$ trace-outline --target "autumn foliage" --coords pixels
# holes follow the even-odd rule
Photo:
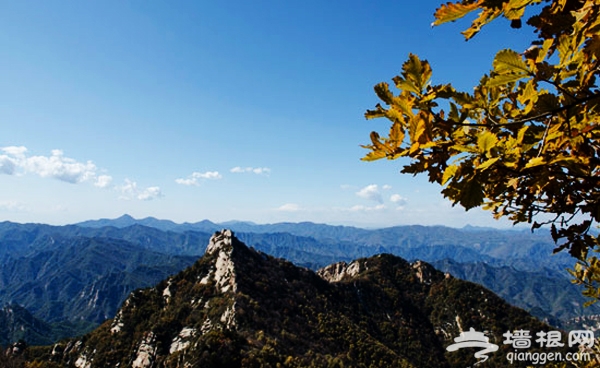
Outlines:
[[[471,92],[457,91],[451,84],[431,85],[432,68],[427,61],[411,54],[403,66],[401,74],[392,79],[398,92],[394,95],[387,82],[375,85],[375,92],[383,103],[366,112],[367,119],[384,117],[390,120],[391,128],[387,136],[371,132],[371,144],[362,146],[370,150],[363,160],[411,158],[401,172],[414,174],[427,173],[430,181],[440,184],[445,197],[467,209],[479,206],[491,211],[496,218],[506,217],[516,223],[531,223],[533,229],[548,225],[557,244],[556,251],[566,250],[578,260],[572,272],[576,282],[586,285],[585,294],[595,301],[600,298],[600,261],[596,255],[600,248],[600,241],[594,229],[600,220],[600,94],[596,77],[600,70],[600,1],[596,0],[504,0],[467,0],[443,5],[435,13],[435,25],[457,20],[472,12],[479,14],[463,34],[467,40],[476,35],[484,25],[500,17],[508,18],[512,27],[520,29],[525,12],[533,15],[523,21],[536,30],[537,38],[533,39],[529,48],[521,52],[508,49],[500,50],[494,57],[490,71]]]

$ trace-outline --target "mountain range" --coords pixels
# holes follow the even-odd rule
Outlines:
[[[23,338],[30,344],[48,343],[63,337],[81,334],[113,317],[130,292],[139,288],[149,287],[193,264],[204,253],[212,232],[225,226],[233,227],[239,239],[257,250],[313,270],[338,262],[351,262],[355,259],[385,253],[394,254],[410,261],[422,260],[433,263],[436,268],[461,278],[479,283],[495,292],[510,303],[526,309],[537,317],[557,326],[572,325],[574,319],[589,315],[588,321],[595,321],[593,316],[600,314],[600,306],[583,308],[584,298],[577,287],[571,284],[564,269],[573,262],[566,254],[551,255],[554,244],[548,235],[518,230],[497,230],[482,228],[455,229],[443,227],[406,226],[381,229],[369,229],[308,223],[286,223],[263,225],[241,222],[216,224],[206,220],[192,224],[177,224],[170,221],[150,218],[137,220],[128,215],[112,220],[99,220],[64,226],[0,222],[0,305],[24,308],[33,318],[23,318],[18,326],[0,322],[0,335],[7,337],[0,345]],[[49,325],[44,337],[37,333],[40,323]],[[31,334],[20,332],[31,329]]]
[[[513,347],[502,342],[504,332],[521,328],[534,333],[552,329],[522,310],[511,306],[481,286],[454,278],[421,261],[410,263],[396,256],[385,254],[331,265],[316,272],[247,247],[227,229],[213,234],[203,256],[189,268],[160,282],[156,286],[132,292],[113,319],[108,320],[91,333],[46,347],[29,349],[26,357],[33,366],[48,367],[186,367],[429,367],[454,368],[485,361],[487,367],[503,367],[507,365],[505,356]],[[461,334],[470,328],[486,332],[487,340],[500,349],[490,357],[475,357],[472,350],[448,351],[447,347]]]
[[[126,228],[136,224],[170,232],[184,233],[193,232],[211,233],[226,227],[232,229],[243,239],[246,234],[287,234],[295,236],[303,243],[302,250],[308,250],[316,256],[320,254],[329,256],[353,258],[385,252],[395,254],[407,259],[423,258],[429,261],[442,260],[448,258],[461,262],[476,262],[480,261],[500,265],[509,265],[521,270],[530,271],[549,268],[563,272],[565,268],[573,265],[572,257],[563,252],[552,256],[552,251],[556,246],[548,232],[541,229],[534,233],[527,229],[503,230],[470,226],[460,229],[441,226],[423,226],[419,225],[399,226],[377,229],[366,229],[347,226],[335,226],[308,222],[292,223],[258,224],[236,221],[219,224],[206,220],[194,223],[177,224],[169,220],[161,220],[150,217],[137,220],[127,214],[113,220],[105,219],[81,222],[76,226],[99,229],[108,227]],[[281,248],[280,244],[267,243],[263,245]],[[254,246],[255,239],[246,238]],[[313,238],[313,246],[308,245]],[[320,267],[331,262],[323,262]]]
[[[168,220],[161,220],[151,217],[137,220],[127,215],[113,220],[107,219],[83,222],[77,225],[93,227],[110,225],[119,227],[143,224],[170,231],[199,231],[212,232],[225,227],[231,227],[243,241],[262,251],[314,269],[339,261],[350,261],[358,257],[364,257],[382,253],[389,253],[411,260],[424,260],[432,263],[442,271],[450,272],[461,278],[481,284],[497,293],[513,304],[531,311],[537,316],[559,325],[575,317],[600,314],[600,306],[582,307],[587,300],[581,296],[581,289],[571,283],[566,269],[573,267],[573,259],[565,252],[552,254],[556,246],[547,230],[539,228],[535,233],[523,228],[502,230],[486,227],[465,226],[462,230],[440,226],[400,226],[378,229],[365,229],[348,226],[334,226],[309,222],[264,224],[260,225],[249,222],[233,221],[218,224],[205,220],[195,223],[177,224]]]

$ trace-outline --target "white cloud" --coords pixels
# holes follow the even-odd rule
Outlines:
[[[138,188],[138,186],[136,182],[129,179],[125,179],[125,184],[117,188],[121,193],[120,199],[128,200],[135,199],[149,201],[157,198],[164,197],[159,187],[155,186],[149,187],[142,189]]]
[[[407,199],[398,194],[392,194],[390,197],[390,201],[399,205],[403,205],[406,204],[407,200]]]
[[[386,184],[382,186],[382,189],[387,190],[393,189],[392,188],[392,186],[387,184]]]
[[[28,172],[34,173],[42,177],[49,177],[75,184],[95,178],[97,169],[95,165],[90,161],[83,163],[64,156],[62,150],[52,150],[51,156],[33,156],[26,158],[23,162],[23,168]]]
[[[27,147],[19,146],[10,146],[0,148],[4,154],[0,155],[0,172],[9,175],[32,173],[44,178],[52,178],[73,184],[84,182],[95,182],[97,186],[108,185],[107,180],[108,176],[104,175],[98,176],[98,169],[92,161],[80,162],[76,160],[65,156],[63,151],[58,149],[51,150],[51,156],[27,156]]]
[[[9,175],[13,175],[15,172],[17,165],[16,161],[13,158],[6,155],[0,155],[0,173],[6,174]]]
[[[9,146],[0,148],[0,173],[11,175],[18,175],[33,174],[45,178],[52,178],[69,183],[76,184],[85,182],[90,183],[99,188],[109,188],[113,180],[112,176],[103,174],[92,161],[82,162],[66,156],[62,150],[58,149],[52,150],[49,156],[37,155],[29,155],[26,146]],[[124,185],[111,187],[121,194],[120,199],[126,199],[150,200],[164,196],[159,187],[155,186],[139,189],[136,182],[126,179]],[[0,202],[0,209],[20,208],[10,202]],[[208,172],[206,177],[212,177],[214,173]]]
[[[286,212],[296,212],[300,210],[301,209],[299,205],[294,203],[287,203],[277,208],[276,210]]]
[[[164,196],[163,195],[160,189],[160,187],[154,186],[153,187],[149,187],[145,189],[138,193],[137,198],[137,199],[142,200],[151,200],[157,198]]]
[[[372,206],[356,205],[348,209],[352,212],[368,212],[385,210],[386,206],[383,204],[378,204],[380,205]]]
[[[231,169],[230,170],[231,173],[253,173],[258,175],[265,174],[269,174],[271,171],[271,169],[266,167],[259,168],[247,167],[243,168],[238,166]]]
[[[125,184],[117,188],[122,194],[121,199],[125,199],[128,200],[132,198],[137,190],[137,183],[132,181],[128,179],[125,179]]]
[[[192,185],[198,185],[197,179],[189,178],[187,179],[179,178],[174,181],[178,184],[191,186]]]
[[[101,175],[96,178],[96,183],[95,181],[94,185],[101,188],[105,188],[109,186],[109,185],[112,181],[112,177],[108,175]]]
[[[178,184],[191,186],[192,185],[199,185],[199,181],[203,179],[208,180],[214,180],[221,179],[222,175],[217,171],[208,171],[203,173],[199,172],[193,172],[187,179],[179,178],[175,180]]]
[[[357,193],[356,191],[356,195],[362,198],[375,201],[383,204],[383,200],[381,195],[379,191],[378,185],[374,184],[372,184],[360,189]]]
[[[209,179],[221,179],[222,177],[223,176],[216,171],[211,171],[203,173],[195,172],[191,175],[196,178]]]
[[[12,156],[19,158],[23,158],[25,157],[25,153],[27,150],[27,148],[23,146],[6,146],[8,147],[3,147],[1,150],[6,153]]]

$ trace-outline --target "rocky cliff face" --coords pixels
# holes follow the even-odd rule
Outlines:
[[[445,275],[424,262],[409,263],[390,254],[330,265],[317,273],[245,247],[228,229],[213,234],[204,256],[191,267],[151,288],[135,291],[128,297],[114,319],[108,321],[91,333],[79,339],[64,341],[47,349],[37,349],[28,359],[43,366],[90,368],[99,367],[269,367],[344,366],[367,367],[463,367],[476,362],[472,354],[449,353],[445,349],[461,332],[470,328],[490,332],[492,340],[501,345],[502,333],[515,329],[539,330],[547,328],[523,311],[506,305],[502,300],[483,288]],[[500,351],[497,359],[486,362],[488,367],[501,367],[507,365]]]

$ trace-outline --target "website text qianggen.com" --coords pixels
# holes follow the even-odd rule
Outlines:
[[[566,361],[573,362],[589,362],[592,358],[590,353],[586,352],[578,352],[562,354],[561,352],[541,352],[519,351],[516,351],[507,353],[506,359],[510,364],[514,364],[516,362],[528,362],[536,365],[540,364],[542,365],[551,362],[562,362]]]

